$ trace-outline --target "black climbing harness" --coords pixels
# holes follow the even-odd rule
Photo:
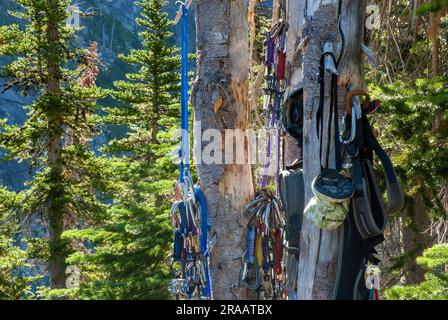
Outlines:
[[[346,105],[349,105],[349,99],[353,100],[362,96],[366,97],[363,104],[355,103],[349,116],[356,119],[356,127],[350,129],[356,132],[355,138],[348,146],[348,155],[350,158],[353,166],[352,173],[355,192],[352,202],[353,214],[356,226],[363,240],[367,259],[374,264],[380,262],[375,256],[375,247],[385,240],[383,234],[387,224],[387,218],[388,214],[398,211],[402,208],[404,201],[404,197],[392,163],[386,152],[380,146],[375,136],[367,116],[372,110],[370,99],[367,93],[357,90],[348,94]],[[373,157],[375,153],[382,165],[386,180],[388,200],[387,205],[382,195],[375,172],[373,168]],[[349,108],[347,107],[346,114]]]
[[[387,154],[378,143],[367,115],[373,114],[380,106],[379,100],[371,101],[369,95],[363,90],[356,89],[348,92],[346,99],[345,109],[340,140],[346,150],[347,163],[346,168],[353,180],[354,192],[351,202],[349,214],[344,230],[344,238],[338,270],[338,280],[335,291],[335,299],[379,299],[379,270],[377,266],[380,261],[377,255],[376,247],[384,241],[384,231],[386,227],[388,214],[401,210],[404,201],[403,194],[391,161]],[[387,204],[383,198],[383,193],[379,186],[373,166],[374,153],[380,161],[385,174],[387,190]]]

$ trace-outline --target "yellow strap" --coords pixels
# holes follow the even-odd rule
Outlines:
[[[193,236],[195,237],[192,237],[191,241],[191,245],[194,253],[199,253],[199,245],[198,236]]]
[[[259,266],[262,266],[263,264],[263,251],[262,240],[263,240],[260,234],[257,234],[256,239],[256,246],[255,250],[256,254],[256,258]]]

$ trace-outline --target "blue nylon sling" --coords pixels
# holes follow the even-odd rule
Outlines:
[[[181,140],[180,157],[181,161],[180,166],[180,182],[183,183],[185,173],[189,174],[190,165],[189,160],[189,113],[188,106],[189,96],[188,89],[189,91],[188,78],[188,41],[187,24],[188,10],[184,4],[181,4],[181,10],[182,14],[181,21],[182,37],[181,41],[182,45],[181,52],[181,127],[182,133]]]
[[[207,297],[212,297],[212,291],[210,274],[208,260],[210,254],[208,250],[209,241],[208,234],[210,232],[211,226],[208,222],[208,213],[206,201],[205,197],[203,193],[200,188],[195,188],[195,197],[199,204],[201,219],[201,225],[200,244],[203,261],[205,275],[206,277],[206,285],[203,291],[203,295]]]
[[[185,4],[179,1],[181,13],[182,46],[181,51],[181,128],[182,132],[181,139],[181,147],[179,151],[180,163],[180,178],[179,180],[181,184],[187,184],[186,178],[190,178],[189,139],[189,93],[188,70],[188,40],[187,19],[189,10]],[[210,254],[209,249],[209,239],[208,235],[210,231],[211,227],[208,221],[208,211],[205,197],[200,188],[194,188],[194,196],[199,207],[200,219],[201,219],[200,247],[206,283],[202,289],[202,296],[213,299],[210,272],[208,263]]]

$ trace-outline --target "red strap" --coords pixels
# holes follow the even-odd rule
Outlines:
[[[377,110],[381,108],[382,102],[379,100],[375,100],[371,102],[370,101],[369,107],[364,111],[368,114],[372,114],[376,112]]]
[[[180,201],[181,197],[180,190],[179,186],[177,186],[173,189],[175,189],[175,197],[176,201]]]
[[[379,293],[377,289],[374,290],[375,296],[375,300],[380,300],[379,295]]]
[[[275,245],[274,252],[274,271],[276,275],[281,275],[282,273],[282,265],[281,263],[283,258],[282,243],[282,233],[280,229],[276,228],[274,235],[274,242],[275,240],[274,247]]]
[[[278,54],[278,58],[277,75],[277,79],[280,80],[284,80],[285,78],[286,59],[286,53],[279,51]]]
[[[266,229],[266,227],[262,218],[263,217],[258,217],[256,221],[257,234],[258,233],[262,234],[265,233]]]
[[[174,228],[178,228],[180,225],[179,217],[176,215],[175,217],[174,215],[172,226]]]

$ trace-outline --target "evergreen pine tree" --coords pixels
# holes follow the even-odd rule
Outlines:
[[[448,156],[448,128],[446,124],[448,113],[448,78],[444,77],[426,78],[406,82],[398,81],[393,84],[375,88],[373,95],[382,100],[382,106],[375,118],[381,144],[390,154],[405,194],[405,206],[401,213],[390,216],[391,220],[401,219],[403,234],[415,233],[415,238],[408,236],[402,240],[404,249],[403,253],[390,259],[386,264],[391,281],[397,281],[404,276],[408,284],[417,283],[423,280],[423,276],[426,269],[416,262],[416,257],[421,255],[426,247],[434,243],[447,242],[447,235],[442,230],[446,230],[448,206],[448,164],[446,160]],[[428,221],[422,218],[421,207],[415,205],[417,200],[424,204]],[[442,115],[442,121],[437,121],[437,114]],[[418,272],[418,278],[411,277]]]
[[[9,191],[4,188],[0,188],[0,270],[0,300],[17,300],[26,298],[29,294],[29,285],[31,280],[21,275],[19,270],[26,266],[26,261],[27,255],[20,247],[16,246],[13,240],[13,236],[17,231],[17,219],[7,213],[13,211],[20,205],[21,200],[19,195]]]
[[[29,109],[27,122],[20,124],[9,124],[6,119],[0,121],[0,148],[6,149],[6,159],[29,162],[33,175],[21,195],[24,200],[20,208],[16,212],[22,217],[33,214],[40,215],[46,223],[48,234],[48,241],[42,241],[43,247],[38,251],[45,258],[50,276],[50,288],[55,289],[66,288],[66,258],[69,252],[69,243],[61,237],[64,230],[75,227],[79,220],[97,222],[106,208],[100,198],[109,191],[107,164],[104,158],[96,156],[90,145],[100,118],[94,114],[97,107],[95,101],[105,96],[106,92],[94,86],[85,86],[82,80],[87,72],[85,68],[76,67],[85,65],[91,57],[91,50],[80,50],[69,47],[76,30],[66,24],[70,0],[15,0],[23,9],[10,14],[25,21],[23,28],[16,25],[2,26],[0,32],[0,55],[10,56],[13,61],[2,69],[2,76],[6,81],[4,90],[14,89],[34,98],[33,103],[25,108]]]
[[[423,196],[430,209],[429,216],[434,222],[440,218],[446,221],[446,214],[448,207],[448,199],[445,191],[448,184],[448,164],[446,160],[448,156],[448,128],[444,122],[438,124],[434,119],[434,115],[440,112],[446,120],[448,112],[447,102],[448,92],[448,78],[444,77],[419,79],[414,82],[405,83],[399,80],[392,85],[385,85],[375,88],[373,94],[382,100],[382,107],[377,121],[382,145],[390,152],[402,185],[405,186],[406,205],[405,209],[410,216],[413,212],[412,201],[419,194]],[[409,225],[408,227],[415,228],[415,226]]]
[[[399,286],[395,286],[387,290],[386,293],[387,298],[391,300],[448,300],[448,271],[447,267],[448,263],[448,244],[440,244],[428,249],[424,251],[423,256],[417,258],[417,264],[425,270],[425,280],[417,285]]]
[[[135,20],[143,30],[140,34],[142,45],[141,50],[131,50],[130,55],[120,57],[135,68],[136,72],[127,74],[127,80],[115,82],[116,90],[112,95],[126,106],[108,109],[108,119],[111,124],[127,126],[128,130],[127,136],[113,141],[104,149],[113,155],[111,162],[114,172],[114,181],[121,189],[112,207],[108,212],[108,223],[102,227],[68,232],[64,235],[68,238],[92,242],[94,246],[88,253],[78,252],[72,255],[68,261],[80,267],[83,275],[81,287],[71,293],[75,298],[86,299],[153,299],[168,298],[169,273],[165,263],[165,258],[170,248],[171,232],[169,213],[172,199],[165,195],[172,193],[172,188],[175,182],[176,167],[168,155],[173,148],[172,134],[179,120],[179,107],[178,103],[180,58],[177,54],[178,50],[170,42],[172,22],[165,11],[166,1],[160,0],[143,0],[137,4],[141,9],[141,16]]]
[[[448,7],[448,0],[430,0],[425,3],[421,4],[418,8],[418,10],[417,10],[419,14],[425,14],[429,12],[438,12],[443,9],[447,7]]]

